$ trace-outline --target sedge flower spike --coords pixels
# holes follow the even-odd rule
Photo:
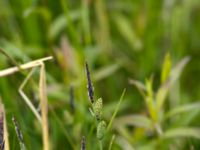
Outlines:
[[[88,95],[91,102],[92,103],[94,103],[94,90],[91,79],[90,74],[89,67],[86,61],[85,66],[86,69],[87,83]]]
[[[100,140],[102,140],[104,137],[106,130],[106,125],[105,121],[102,121],[98,123],[97,130],[97,138]]]
[[[81,150],[86,150],[86,141],[85,136],[83,136],[81,142]]]
[[[69,94],[70,98],[70,107],[72,112],[74,113],[75,111],[74,96],[74,89],[72,85],[70,88]]]
[[[95,116],[98,122],[99,121],[102,119],[102,113],[103,103],[102,98],[99,98],[93,105],[93,109]]]

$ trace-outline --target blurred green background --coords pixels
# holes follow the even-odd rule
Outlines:
[[[185,68],[180,78],[173,87],[170,93],[170,97],[176,105],[194,102],[200,98],[200,28],[200,0],[81,0],[0,0],[0,46],[13,58],[20,64],[36,59],[48,56],[54,56],[53,61],[46,62],[47,86],[48,100],[51,111],[49,111],[50,141],[52,149],[71,149],[67,136],[72,140],[79,150],[82,135],[86,135],[87,145],[87,149],[98,149],[95,144],[95,132],[90,131],[92,124],[92,118],[88,110],[89,104],[87,94],[85,68],[84,65],[86,60],[89,65],[94,85],[96,98],[102,97],[104,102],[104,118],[108,121],[124,88],[127,88],[125,98],[117,116],[121,116],[138,113],[143,114],[146,112],[145,103],[136,88],[128,83],[129,78],[137,79],[143,82],[153,74],[154,76],[154,90],[160,85],[160,74],[164,57],[167,52],[171,54],[173,65],[186,55],[192,58]],[[28,149],[41,149],[42,144],[41,135],[41,130],[38,123],[33,114],[24,102],[18,93],[18,88],[28,73],[27,71],[0,78],[0,95],[5,106],[8,126],[11,149],[19,149],[19,145],[14,130],[11,120],[12,115],[15,115],[20,124],[27,148]],[[131,145],[136,148],[151,141],[151,136],[142,137],[138,135],[140,131],[136,132],[132,126],[125,129],[129,132],[123,135],[119,132],[114,130],[116,134],[121,136]],[[24,90],[36,106],[38,106],[38,96],[37,91],[39,74],[38,69]],[[188,138],[184,140],[184,144],[176,143],[175,149],[189,149],[192,144],[196,150],[200,145],[198,140]],[[2,70],[15,65],[7,58],[2,54],[0,57],[0,69]],[[75,115],[70,108],[70,87],[74,86]],[[191,119],[190,124],[197,127],[200,126],[200,118],[198,113]],[[127,148],[121,148],[119,139],[114,142],[113,149],[129,149]],[[169,149],[169,143],[164,143],[159,149]]]

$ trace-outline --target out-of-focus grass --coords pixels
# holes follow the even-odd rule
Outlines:
[[[28,0],[24,1],[16,0],[0,0],[0,46],[19,64],[50,55],[54,55],[54,61],[46,63],[47,89],[49,108],[49,121],[50,145],[52,149],[62,149],[75,147],[79,149],[81,145],[81,139],[84,134],[88,149],[98,149],[96,135],[93,123],[93,119],[88,110],[90,104],[87,96],[86,79],[84,67],[85,60],[89,63],[92,71],[91,75],[94,83],[95,91],[95,95],[102,96],[104,103],[104,117],[108,123],[111,117],[121,93],[122,89],[127,89],[124,100],[116,117],[120,117],[135,113],[146,114],[145,104],[138,92],[127,83],[129,77],[143,81],[153,73],[154,81],[153,91],[161,85],[160,74],[165,54],[170,51],[172,62],[172,66],[182,58],[187,55],[191,56],[191,60],[185,68],[179,80],[169,89],[168,100],[164,105],[164,109],[168,109],[173,107],[191,103],[200,98],[200,92],[199,80],[200,72],[199,68],[200,62],[200,4],[199,0],[182,0],[178,1],[170,0],[152,0],[144,1],[122,0],[81,0],[77,1],[69,0],[61,0],[57,1],[51,0]],[[0,78],[0,95],[5,106],[11,149],[18,149],[19,145],[11,119],[13,114],[16,116],[24,135],[24,139],[27,149],[41,149],[42,145],[41,130],[40,126],[30,109],[26,106],[17,91],[21,83],[28,73],[27,71],[6,77]],[[155,141],[150,139],[152,135],[144,135],[144,130],[129,126],[118,130],[114,130],[116,135],[113,144],[113,149],[121,149],[120,145],[125,145],[124,149],[142,146],[145,150],[145,144],[155,145]],[[198,111],[187,112],[187,117],[179,116],[175,119],[177,124],[171,124],[174,120],[167,120],[165,127],[175,127],[189,124],[196,127],[200,126]],[[38,92],[39,68],[25,87],[25,91],[32,100],[35,106],[38,106]],[[192,144],[196,150],[200,146],[199,141],[192,138],[187,138],[182,140],[176,139],[173,144],[184,149],[189,149]],[[0,55],[0,70],[13,66],[13,63],[3,55]],[[71,111],[70,106],[70,87],[73,86],[75,111]],[[159,149],[169,149],[171,140],[165,140]],[[108,133],[104,147],[108,147],[113,135]],[[135,119],[148,124],[148,120],[144,118],[140,119],[136,116]],[[173,111],[167,115],[169,115],[180,111],[185,108],[181,108]],[[173,134],[169,132],[168,137]],[[183,140],[185,144],[181,144]],[[190,108],[193,108],[192,103]]]

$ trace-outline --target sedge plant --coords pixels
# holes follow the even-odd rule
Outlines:
[[[99,142],[100,150],[103,150],[103,139],[104,139],[106,134],[108,133],[111,128],[113,124],[113,122],[119,109],[125,93],[125,89],[123,92],[121,96],[117,106],[107,126],[105,119],[104,121],[103,116],[103,102],[102,98],[98,98],[96,101],[94,98],[94,89],[90,75],[89,67],[87,61],[85,64],[87,80],[87,84],[88,96],[91,103],[91,105],[90,112],[95,119],[96,129],[96,136]],[[110,139],[109,149],[113,148],[112,147],[113,142],[115,137],[115,136],[114,134],[111,140]]]

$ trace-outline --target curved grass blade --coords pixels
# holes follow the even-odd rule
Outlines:
[[[139,81],[133,79],[129,79],[129,84],[131,84],[135,86],[143,97],[145,100],[145,95],[146,89],[145,85]]]
[[[163,134],[163,138],[175,138],[180,137],[178,138],[183,137],[193,138],[200,139],[200,128],[184,127],[180,127],[182,128],[171,129],[167,131]]]
[[[119,126],[124,125],[133,126],[140,127],[148,129],[151,129],[153,127],[152,124],[151,120],[149,118],[142,115],[126,115],[128,116],[120,117],[117,119],[116,120],[114,123],[114,124],[116,127]]]
[[[200,109],[200,102],[196,103],[190,104],[188,104],[181,106],[175,108],[166,113],[165,119],[169,118],[175,115],[188,112],[188,111],[197,110],[195,109]]]

